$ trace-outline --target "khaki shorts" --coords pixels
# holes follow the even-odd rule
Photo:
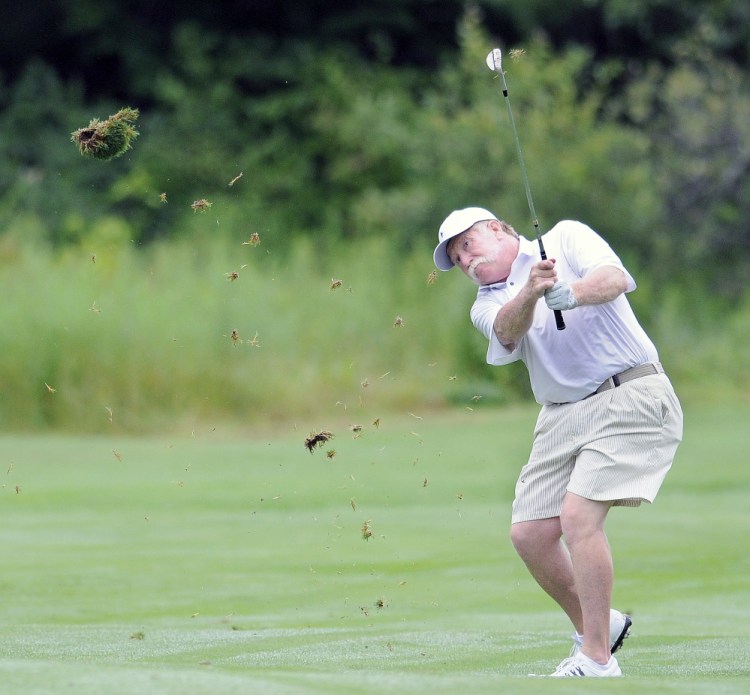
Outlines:
[[[591,500],[612,502],[620,506],[639,506],[643,500],[652,503],[671,465],[678,445],[682,438],[682,409],[666,374],[657,374],[639,378],[575,403],[544,406],[538,417],[531,454],[518,479],[512,513],[512,523],[556,517],[560,515],[564,496],[568,491]]]

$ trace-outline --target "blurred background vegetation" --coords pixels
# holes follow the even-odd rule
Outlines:
[[[684,399],[748,399],[750,303],[746,280],[750,259],[750,5],[722,0],[482,0],[353,0],[347,4],[266,0],[220,2],[42,0],[6,8],[0,30],[0,429],[152,432],[222,420],[256,424],[282,419],[374,418],[389,410],[510,403],[530,396],[523,367],[493,369],[484,364],[485,345],[467,319],[474,288],[455,273],[431,275],[437,225],[452,208],[478,204],[494,210],[528,236],[533,234],[500,90],[483,59],[495,44],[520,56],[504,62],[538,214],[544,228],[565,217],[584,220],[611,241],[640,283],[631,299]],[[84,159],[70,140],[71,132],[126,106],[140,109],[140,137],[126,155],[109,163]],[[201,197],[213,202],[205,214],[190,208]]]

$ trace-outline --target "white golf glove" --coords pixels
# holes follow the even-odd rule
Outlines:
[[[570,286],[567,282],[559,281],[551,288],[544,293],[545,301],[548,307],[553,310],[559,310],[563,311],[572,309],[577,306],[577,302]]]

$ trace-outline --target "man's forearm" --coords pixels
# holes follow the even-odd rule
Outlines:
[[[522,292],[502,307],[496,316],[493,327],[496,337],[501,344],[512,351],[530,328],[533,320],[534,311],[538,298],[527,292]]]
[[[627,278],[621,269],[614,266],[603,266],[592,271],[580,280],[570,283],[578,306],[602,304],[613,300],[627,290]]]

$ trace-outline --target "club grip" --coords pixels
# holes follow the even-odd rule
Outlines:
[[[535,219],[534,223],[541,257],[542,260],[547,260],[546,252],[539,231],[538,223]],[[559,309],[553,311],[557,329],[558,331],[563,330],[566,328],[562,313]]]
[[[558,331],[563,330],[566,328],[562,313],[562,311],[558,310],[554,310],[554,315],[556,326]]]

